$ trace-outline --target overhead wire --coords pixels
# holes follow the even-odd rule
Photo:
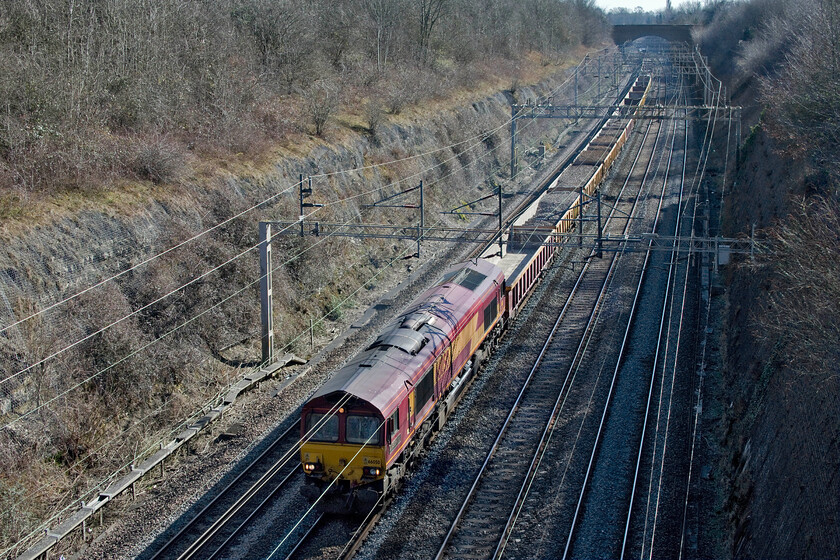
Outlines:
[[[24,417],[39,410],[45,406],[58,399],[102,374],[149,347],[153,344],[167,337],[223,304],[258,283],[259,279],[242,288],[193,317],[189,319],[127,355],[72,387],[68,390],[56,396],[35,409],[31,410],[23,415],[8,423],[0,426],[0,429],[12,425]],[[296,259],[302,254],[315,246],[303,250],[277,267]],[[324,241],[328,238],[325,236],[319,243]]]
[[[287,188],[214,225],[167,249],[149,257],[144,260],[52,304],[0,328],[1,333],[30,320],[50,310],[67,303],[105,284],[115,280],[122,276],[190,243],[270,202],[276,198],[292,190],[297,183]],[[512,123],[513,117],[496,128],[439,148],[418,154],[369,165],[310,176],[311,178],[328,177],[393,165],[452,149],[480,137],[485,138],[490,134]],[[553,90],[553,95],[571,80],[571,76]]]
[[[152,301],[103,327],[92,332],[59,350],[35,362],[0,381],[0,385],[16,378],[21,375],[85,342],[171,296],[258,248],[263,242],[254,245],[216,266]],[[403,181],[412,179],[455,160],[464,153],[482,144],[487,137],[509,124],[510,120],[491,131],[474,137],[480,139],[465,150],[439,162],[432,166],[384,186],[376,188],[334,201],[325,203],[322,207],[315,208],[307,217],[311,216],[329,205],[342,204],[368,195]],[[236,218],[249,212],[267,201],[264,201],[221,223],[158,255],[161,256],[179,247]],[[109,281],[108,278],[76,295],[62,300],[66,302]],[[501,144],[485,153],[482,157],[501,149]],[[284,191],[269,198],[270,200],[294,188],[295,184]],[[110,278],[116,278],[133,269],[128,269]],[[148,259],[137,266],[153,261],[157,256]],[[3,329],[8,328],[27,320],[23,319]],[[533,121],[523,126],[522,131],[531,125]],[[289,229],[296,224],[292,224],[283,229]],[[37,316],[40,312],[29,316],[29,318]]]
[[[433,184],[444,179],[450,175],[453,173],[451,173],[447,175],[439,178],[435,181],[431,183]],[[494,149],[485,154],[482,155],[479,159],[479,160],[482,159],[494,151],[496,150]],[[113,364],[101,372],[98,372],[98,374],[93,374],[96,375],[100,374],[102,373],[111,367],[112,367],[117,364]],[[77,386],[72,388],[66,392],[63,394],[65,394],[70,391],[79,386],[78,384]],[[221,302],[220,301],[218,305],[219,305],[225,301],[226,301],[231,298],[227,298]],[[347,298],[340,303],[340,305],[347,301]],[[448,159],[450,160],[446,160],[443,162],[441,162],[441,164],[451,160],[452,158]],[[146,347],[139,349],[138,348],[138,352],[143,350]],[[210,309],[206,310],[202,314],[206,313]],[[237,295],[238,294],[232,294],[230,297]],[[93,378],[92,377],[87,379],[89,380],[85,380],[88,381]],[[10,425],[14,423],[13,421],[12,423],[6,424],[9,425]],[[528,127],[523,127],[523,131],[526,128]],[[161,338],[165,337],[166,335],[163,335]],[[219,266],[224,266],[225,263]],[[130,356],[128,356],[123,359],[126,359]],[[185,322],[185,325],[181,325],[181,326],[185,326],[186,324]],[[170,334],[172,333],[170,332],[171,333],[167,333],[167,335]],[[146,345],[147,348],[150,345]],[[45,405],[48,404],[50,403],[45,403]],[[64,395],[60,395],[58,396],[62,396]],[[106,481],[108,480],[110,479],[106,479]],[[364,283],[367,284],[368,282]],[[320,319],[323,320],[323,318]],[[374,189],[377,190],[379,189]],[[296,258],[298,257],[293,257]],[[396,258],[395,261],[397,260]],[[17,419],[18,420],[21,418]],[[497,147],[496,149],[498,149]],[[406,250],[405,252],[407,252]],[[299,254],[298,256],[300,256]],[[190,322],[189,320],[188,322]],[[252,284],[253,286],[253,283]]]
[[[163,339],[168,337],[190,324],[194,322],[211,311],[258,283],[260,279],[250,283],[177,326],[162,334],[119,359],[108,366],[91,375],[64,391],[58,394],[14,419],[0,426],[0,429],[6,428],[15,424],[21,420],[40,410],[76,389],[91,381],[137,354]],[[313,247],[310,247],[284,262],[287,263],[296,259],[302,254]],[[325,236],[316,245],[326,241],[329,237]]]
[[[116,320],[90,333],[70,344],[35,362],[5,378],[0,380],[0,385],[16,378],[21,375],[85,342],[151,307],[206,277],[260,247],[264,241],[260,241],[227,260],[150,302],[136,309]],[[379,187],[331,202],[326,203],[321,207],[316,208],[305,217],[310,217],[329,205],[343,204],[374,193],[397,183],[392,183],[383,187]],[[408,177],[410,179],[430,170],[442,166],[459,156],[455,155],[421,172],[415,173]],[[297,222],[288,225],[274,235],[278,235],[294,227]],[[476,142],[470,149],[482,143]]]
[[[40,410],[76,389],[95,379],[111,369],[161,340],[168,337],[233,298],[259,283],[263,277],[259,278],[243,287],[191,318],[126,355],[66,390],[58,394],[18,417],[0,426],[0,429],[6,428]],[[329,239],[332,234],[321,237],[317,242],[273,268],[275,270],[295,260],[305,253]],[[70,349],[66,348],[56,353],[51,357]],[[272,238],[281,234],[283,232],[277,232]],[[283,229],[290,229],[295,223]],[[10,377],[14,377],[22,373],[19,372]],[[352,222],[349,221],[342,225],[348,225]],[[249,249],[258,247],[262,242]],[[218,268],[228,263],[223,263]],[[7,377],[4,381],[11,379]]]
[[[337,402],[323,417],[292,445],[291,449],[275,463],[281,466],[286,464],[303,445],[310,440],[312,435],[318,431],[341,407],[349,401],[350,396],[345,396]],[[18,542],[4,550],[0,550],[0,554],[5,554],[18,547],[21,541],[33,538],[43,534],[44,529],[52,522],[60,519],[61,515],[73,508],[76,503],[84,503],[84,497],[79,497],[58,511],[54,512],[48,519],[41,521],[39,526],[17,541]],[[134,465],[133,461],[124,463],[108,476],[87,491],[85,495],[89,496],[114,480],[119,475],[121,471]],[[11,506],[19,504],[22,500]],[[3,513],[8,513],[8,509]]]
[[[79,292],[26,317],[4,327],[0,328],[0,333],[31,319],[60,305],[68,302],[108,282],[118,278],[133,270],[183,246],[230,222],[235,219],[240,217],[269,202],[275,198],[291,190],[297,185],[295,184],[280,192],[221,222],[158,254],[148,258],[141,262],[119,273],[101,281]],[[90,377],[83,382],[78,384],[44,404],[45,406],[71,391],[105,372],[125,360],[155,343],[197,319],[216,307],[228,301],[249,287],[255,285],[255,282],[231,295],[175,328],[164,334],[132,353]],[[135,311],[132,315],[137,313],[143,310],[189,285],[215,271],[229,264],[246,253],[251,251],[260,245],[258,244],[208,271],[166,295]],[[347,170],[341,171],[344,173],[388,165],[393,164],[397,162],[415,158],[445,150],[465,143],[470,140],[467,139],[443,148],[431,151],[426,153],[379,164],[373,165],[351,170]],[[510,123],[512,119],[506,123],[489,132],[485,132],[472,138],[480,138],[480,142],[476,143],[467,150],[469,150],[484,141],[489,135]],[[333,204],[354,199],[388,187],[386,186],[371,190],[366,193],[362,193],[336,201]],[[427,171],[438,167],[458,157],[462,152],[452,157],[445,160],[427,169]],[[0,427],[1,428],[10,426],[35,411],[31,411],[7,424]],[[480,160],[486,157],[501,147],[500,145],[479,157]],[[126,317],[117,321],[90,336],[94,336],[103,330],[121,322],[127,318]],[[327,174],[322,174],[314,177],[337,175],[340,172],[334,172]],[[91,337],[87,337],[71,345],[75,346]],[[441,180],[452,174],[452,172],[432,183],[433,184]],[[51,357],[55,357],[55,354],[40,361],[42,363]],[[290,261],[298,257],[304,252],[301,252]],[[407,178],[411,178],[418,175],[418,172],[413,175]],[[14,377],[27,370],[23,370],[12,377]],[[527,129],[527,125],[521,128],[521,130]],[[558,91],[563,84],[562,84],[554,91]],[[33,364],[29,369],[39,364]],[[370,282],[368,280],[363,286]],[[347,300],[347,297],[342,303]],[[570,78],[566,80],[568,82]]]

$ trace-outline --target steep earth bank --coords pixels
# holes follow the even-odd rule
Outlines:
[[[196,164],[177,185],[128,184],[120,193],[104,192],[96,200],[65,197],[46,208],[36,222],[8,222],[0,230],[5,248],[0,257],[0,325],[13,325],[0,331],[0,361],[6,374],[0,393],[0,414],[7,427],[0,435],[0,501],[3,505],[3,542],[17,542],[50,513],[60,515],[100,489],[92,484],[106,472],[118,470],[169,437],[169,429],[210,401],[246,368],[260,362],[257,229],[258,220],[298,218],[298,177],[313,175],[310,201],[326,204],[315,216],[323,221],[416,224],[416,209],[369,209],[365,205],[425,182],[426,224],[466,225],[468,216],[440,212],[491,194],[500,183],[507,194],[520,189],[506,177],[511,96],[524,100],[552,94],[567,79],[567,71],[555,69],[542,82],[483,97],[421,117],[398,116],[373,131],[357,130],[330,144],[304,137],[299,145],[279,149],[270,163],[225,162],[227,173],[211,173]],[[275,337],[280,350],[310,355],[310,323],[316,345],[327,341],[348,322],[347,309],[364,308],[418,264],[430,258],[427,250],[419,262],[402,260],[414,252],[414,243],[390,240],[368,241],[278,236],[274,244]],[[561,123],[520,125],[522,148],[556,140]],[[50,310],[50,305],[116,275],[114,279]],[[415,204],[414,193],[403,203]]]
[[[784,318],[789,309],[768,309],[767,298],[777,266],[772,257],[754,262],[741,257],[723,270],[720,280],[726,291],[713,303],[719,320],[720,371],[710,371],[704,408],[707,429],[702,452],[709,463],[701,482],[707,514],[705,538],[701,540],[700,557],[771,558],[824,558],[840,556],[840,536],[838,526],[840,486],[840,393],[837,380],[809,375],[786,354],[785,339],[768,333],[765,323],[769,315]],[[738,87],[734,105],[745,105],[744,140],[738,183],[726,193],[721,223],[723,236],[748,236],[753,225],[759,233],[786,221],[794,206],[817,191],[805,162],[789,158],[765,130],[755,98],[756,83],[747,79]],[[791,320],[789,329],[798,329],[797,323]]]

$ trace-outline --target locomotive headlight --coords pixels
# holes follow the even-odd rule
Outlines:
[[[375,477],[380,475],[381,473],[381,469],[374,467],[365,467],[364,470],[364,475],[367,476]]]
[[[317,466],[316,463],[303,463],[303,468],[306,473],[311,473],[315,471]]]

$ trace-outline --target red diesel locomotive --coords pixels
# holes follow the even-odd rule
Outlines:
[[[465,383],[500,332],[504,298],[504,278],[500,268],[481,258],[450,268],[440,282],[425,292],[368,347],[335,373],[332,377],[303,407],[301,429],[302,438],[301,459],[307,478],[304,494],[314,502],[325,492],[323,509],[348,510],[357,505],[372,504],[396,486],[434,428],[442,426]]]
[[[575,225],[583,196],[555,186],[582,180],[584,193],[591,197],[620,153],[634,124],[627,106],[633,111],[644,104],[651,85],[650,76],[639,76],[632,89],[599,133],[536,202],[514,222],[504,239],[502,255],[491,249],[481,258],[451,267],[439,282],[416,299],[409,308],[383,330],[379,337],[338,371],[303,405],[301,423],[301,463],[307,479],[302,493],[326,511],[349,511],[368,507],[399,486],[407,470],[435,431],[442,427],[474,372],[489,354],[506,324],[516,316],[541,276],[559,251],[551,235],[568,232]]]

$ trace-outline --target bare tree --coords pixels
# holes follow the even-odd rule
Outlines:
[[[339,88],[337,85],[326,80],[318,80],[309,88],[306,94],[307,100],[307,106],[311,121],[315,128],[315,135],[319,136],[323,136],[325,128],[330,118],[338,108],[340,93]]]
[[[772,255],[763,258],[758,262],[770,270],[772,279],[766,301],[761,308],[758,323],[762,325],[761,336],[771,340],[780,339],[788,345],[789,363],[796,364],[798,370],[807,375],[816,375],[829,379],[837,379],[838,348],[836,342],[840,332],[840,271],[832,241],[840,236],[840,206],[835,200],[818,198],[795,207],[785,223],[770,231],[774,250]]]
[[[836,2],[806,2],[791,7],[790,14],[796,13],[799,17],[784,19],[768,29],[779,33],[781,29],[796,40],[787,55],[779,76],[767,76],[762,79],[763,99],[771,109],[770,113],[771,131],[784,138],[795,151],[808,155],[819,167],[828,171],[836,178],[840,178],[840,87],[840,9]]]
[[[434,29],[448,6],[449,0],[419,0],[418,5],[420,10],[419,43],[419,50],[420,60],[425,63],[427,61],[431,38]]]
[[[376,54],[377,70],[381,74],[388,61],[393,38],[398,21],[400,6],[398,2],[394,0],[363,0],[363,5],[368,16],[374,23],[375,46]]]

